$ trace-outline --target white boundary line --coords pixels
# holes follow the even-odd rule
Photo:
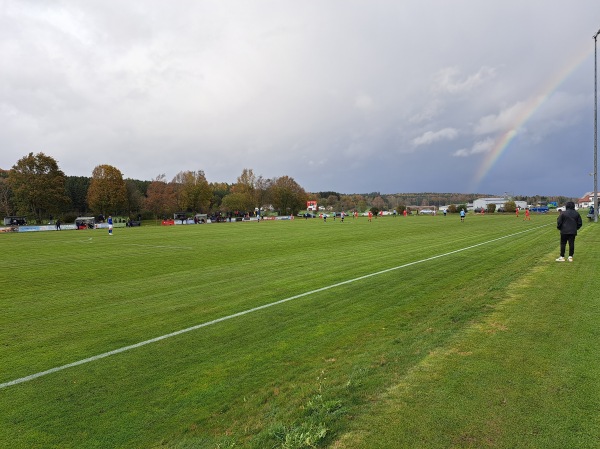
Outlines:
[[[148,245],[144,244],[126,243],[119,243],[120,246],[133,246],[149,248],[158,248],[175,249],[179,249],[192,250],[195,248],[189,247],[178,246],[162,245]]]
[[[333,284],[286,298],[281,300],[246,310],[210,321],[137,343],[110,351],[64,365],[56,367],[27,376],[0,384],[0,389],[26,382],[69,368],[81,365],[101,359],[173,337],[205,327],[248,314],[278,305],[300,298],[376,276],[455,254],[511,237],[548,226],[549,224],[548,224],[510,234],[463,248],[394,267],[375,272],[352,279]]]

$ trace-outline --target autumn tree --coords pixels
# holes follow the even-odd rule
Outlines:
[[[9,185],[12,190],[18,213],[35,217],[38,223],[41,223],[43,218],[49,215],[60,213],[68,202],[65,192],[65,175],[58,167],[57,161],[41,152],[35,155],[31,153],[18,161],[9,172],[8,181]]]
[[[178,173],[172,181],[175,188],[175,196],[179,210],[184,211],[188,210],[198,212],[207,212],[209,208],[212,197],[212,191],[203,171],[199,170],[197,171],[185,171]]]
[[[327,206],[332,209],[335,209],[338,204],[339,200],[339,196],[335,194],[334,194],[327,196],[326,202]]]
[[[385,210],[386,205],[384,199],[380,196],[378,196],[374,198],[372,202],[372,206],[378,209],[378,211]]]
[[[228,211],[253,211],[257,205],[256,186],[256,178],[252,169],[244,169],[241,175],[237,178],[237,182],[231,187],[231,191],[227,196],[223,198],[223,207]]]
[[[396,209],[397,211],[399,204],[400,206],[399,198],[394,195],[387,195],[385,198],[385,200],[391,209]]]
[[[87,201],[90,208],[94,211],[104,215],[116,213],[124,211],[127,201],[127,192],[125,183],[121,171],[114,167],[109,165],[100,165],[94,168],[87,195]]]
[[[288,176],[273,179],[270,189],[270,195],[274,208],[278,210],[280,214],[284,215],[295,214],[306,207],[306,202],[308,196],[302,187],[296,183],[294,179]]]
[[[164,174],[161,174],[150,183],[147,189],[146,198],[144,202],[144,208],[152,212],[157,217],[171,215],[176,212],[177,206],[175,197],[174,184],[166,182],[166,178]]]
[[[353,196],[351,195],[341,195],[340,200],[340,201],[341,210],[352,210],[356,209],[356,203]]]

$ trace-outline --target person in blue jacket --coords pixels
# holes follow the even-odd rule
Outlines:
[[[113,220],[111,215],[109,215],[108,220],[108,225],[109,235],[112,235],[113,225]]]

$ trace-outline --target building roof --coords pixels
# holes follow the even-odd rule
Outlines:
[[[582,197],[578,199],[578,202],[588,202],[593,201],[594,197],[594,193],[592,192],[586,192]],[[596,196],[600,195],[600,192],[599,192],[595,194],[598,195]]]

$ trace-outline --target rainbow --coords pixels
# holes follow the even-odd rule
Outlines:
[[[515,118],[508,128],[496,140],[491,150],[486,155],[476,172],[474,181],[475,185],[475,192],[483,179],[488,173],[524,125],[535,113],[540,107],[575,70],[590,56],[593,51],[593,47],[590,49],[586,49],[578,53],[569,64],[566,65],[547,81],[540,90],[540,93],[532,98]]]

